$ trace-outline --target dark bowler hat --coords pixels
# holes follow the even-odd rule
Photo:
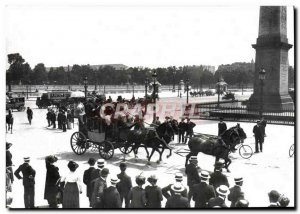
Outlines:
[[[123,162],[121,162],[119,166],[121,168],[126,168],[127,166],[127,164]]]
[[[71,160],[71,162],[70,160],[67,166],[68,166],[68,167],[71,171],[75,171],[79,166],[77,163]]]
[[[223,167],[223,163],[218,161],[217,161],[214,166],[215,166],[216,169],[221,169]]]
[[[109,173],[109,169],[107,168],[103,168],[100,173],[100,176],[103,177],[107,177]]]
[[[278,201],[278,200],[280,196],[281,195],[277,192],[279,191],[273,190],[272,191],[268,193],[270,199],[273,199],[273,201]]]
[[[12,145],[12,143],[10,143],[6,142],[6,149],[9,149]]]
[[[89,158],[88,163],[90,166],[94,166],[96,161],[94,158]]]

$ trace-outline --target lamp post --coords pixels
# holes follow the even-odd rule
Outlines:
[[[218,92],[217,90],[218,96],[218,101],[217,106],[219,109],[220,105],[220,79],[219,77],[217,84]]]
[[[88,85],[87,87],[88,79],[87,77],[84,77],[84,81],[85,95],[85,101],[87,97],[87,89]]]
[[[260,112],[260,117],[262,117],[263,111],[263,90],[264,82],[266,74],[266,71],[263,69],[262,68],[259,72],[259,78],[261,85],[260,101],[260,110],[259,114]]]
[[[153,92],[154,100],[153,115],[153,121],[155,121],[156,117],[156,82],[157,74],[155,70],[152,75],[153,79]]]
[[[147,91],[149,80],[150,79],[146,78],[145,83],[145,113],[147,113]]]
[[[187,101],[186,101],[188,105],[189,101],[188,103],[189,93],[189,79],[186,79],[186,87],[187,97]]]
[[[133,96],[134,98],[135,87],[136,83],[133,82],[132,86],[133,88]]]
[[[177,91],[175,89],[175,79],[176,71],[174,66],[173,75],[173,88],[172,92],[173,92]]]

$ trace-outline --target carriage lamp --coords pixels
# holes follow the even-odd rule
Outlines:
[[[83,84],[84,82],[85,94],[85,101],[87,97],[87,89],[88,85],[87,87],[88,81],[88,79],[86,75],[84,78]]]
[[[156,117],[156,82],[157,74],[155,70],[152,74],[153,80],[153,91],[154,99],[153,114],[153,121],[155,121]]]
[[[186,81],[186,86],[187,100],[187,105],[188,103],[189,89],[189,79],[186,79],[185,83]]]
[[[262,117],[263,111],[263,91],[264,81],[266,76],[266,72],[265,69],[262,68],[259,72],[259,77],[261,89],[260,98],[260,117]]]

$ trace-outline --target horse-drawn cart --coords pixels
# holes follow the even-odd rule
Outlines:
[[[91,149],[93,151],[98,151],[100,156],[104,159],[108,159],[112,158],[114,154],[114,150],[118,148],[123,154],[127,154],[132,151],[132,147],[126,143],[126,130],[120,132],[120,129],[112,128],[108,128],[103,119],[97,119],[89,120],[86,124],[85,122],[81,122],[81,118],[79,118],[79,131],[72,134],[70,141],[71,147],[74,153],[78,155],[81,155],[85,153],[87,149]],[[114,124],[112,124],[112,127],[115,127]]]

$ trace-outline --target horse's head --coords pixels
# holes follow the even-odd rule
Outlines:
[[[243,142],[243,140],[247,137],[246,134],[243,129],[239,126],[234,126],[236,127],[232,127],[225,132],[224,135],[224,139],[227,145],[228,144],[229,144],[232,151],[235,151],[235,146]]]

